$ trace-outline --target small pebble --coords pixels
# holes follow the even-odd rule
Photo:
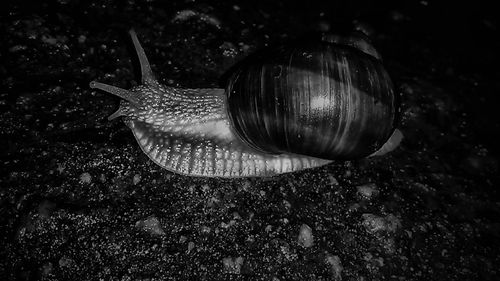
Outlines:
[[[236,220],[241,219],[241,217],[238,212],[233,212],[232,216],[233,214],[233,219]]]
[[[201,188],[204,194],[205,193],[206,193],[210,191],[211,189],[209,185],[207,184],[205,184],[201,186]]]
[[[193,242],[189,242],[188,245],[187,253],[189,253],[194,249],[195,245],[195,243]]]
[[[187,241],[187,237],[182,235],[181,237],[180,235],[179,242],[180,243],[185,243],[183,242]]]
[[[330,185],[334,186],[338,186],[339,184],[337,179],[332,175],[328,175],[328,177]]]
[[[286,200],[283,200],[283,204],[286,209],[289,210],[290,210],[292,206],[290,202]]]
[[[211,228],[207,226],[203,226],[200,228],[200,232],[204,234],[207,234],[211,232]]]
[[[380,217],[373,214],[364,214],[362,215],[363,221],[363,225],[368,232],[370,233],[374,233],[384,231],[386,227],[385,225],[385,221],[383,217]]]
[[[241,270],[241,267],[243,263],[244,259],[241,257],[234,258],[230,257],[227,257],[223,259],[223,265],[226,272],[236,274],[240,274]]]
[[[136,174],[135,176],[134,174],[133,180],[133,184],[136,185],[140,182],[141,178],[140,174]]]
[[[164,235],[165,233],[161,227],[159,220],[156,217],[152,216],[144,220],[136,222],[136,227],[140,228],[149,233],[155,235]]]
[[[183,10],[178,12],[177,12],[176,16],[172,19],[172,22],[181,22],[186,21],[192,18],[197,18],[197,19],[213,26],[217,28],[221,28],[221,24],[220,20],[215,17],[214,16],[202,13],[192,10]]]
[[[376,215],[367,213],[362,215],[363,222],[362,223],[367,231],[373,234],[381,232],[394,232],[401,227],[401,223],[399,219],[394,215],[390,214],[385,217],[381,217]]]
[[[65,165],[60,163],[58,163],[57,166],[56,170],[57,170],[60,174],[64,172],[65,168]]]
[[[385,218],[386,221],[387,231],[392,232],[396,232],[397,229],[401,228],[402,225],[400,219],[392,214],[388,214]]]
[[[52,274],[53,270],[53,266],[51,262],[46,262],[42,267],[42,276],[50,276],[48,275]]]
[[[330,265],[330,268],[334,278],[334,280],[341,280],[342,278],[341,274],[343,270],[343,266],[342,266],[340,258],[336,255],[332,255],[328,254],[326,258],[326,262]]]
[[[356,187],[357,189],[358,196],[362,199],[370,200],[371,199],[379,194],[378,188],[377,188],[376,184],[372,183],[367,183],[369,184],[361,185]]]
[[[239,187],[239,191],[247,191],[249,190],[251,186],[251,182],[247,180],[243,182],[242,183]]]
[[[86,172],[87,173],[82,173],[80,176],[80,180],[82,183],[86,183],[87,184],[91,183],[92,179],[92,176],[90,174]]]
[[[238,50],[234,44],[230,42],[224,42],[219,48],[221,49],[224,56],[227,57],[233,58],[237,56],[238,54]]]
[[[42,35],[42,40],[45,44],[46,43],[50,45],[54,45],[58,43],[56,42],[58,42],[56,38],[52,37],[51,37],[44,35],[43,37]]]
[[[350,170],[346,170],[344,174],[345,177],[351,177],[352,175],[352,171]]]
[[[78,42],[81,44],[83,44],[86,40],[86,36],[82,35],[81,34],[78,38]]]
[[[312,233],[312,229],[308,226],[309,225],[303,224],[300,229],[300,231],[298,237],[298,244],[306,248],[313,246],[314,238]]]
[[[23,45],[16,45],[14,46],[10,48],[9,47],[9,52],[16,52],[21,51],[27,49],[27,46]]]
[[[63,267],[67,267],[72,266],[70,265],[74,263],[74,261],[72,259],[65,256],[61,257],[63,258],[60,258],[59,262],[58,262],[60,267],[63,268]]]

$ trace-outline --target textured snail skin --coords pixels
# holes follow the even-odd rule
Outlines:
[[[159,166],[173,172],[193,176],[220,177],[236,177],[269,176],[316,167],[327,164],[332,161],[307,156],[292,154],[270,154],[253,149],[241,141],[235,134],[232,129],[226,108],[227,104],[225,90],[216,88],[210,89],[181,89],[165,86],[158,83],[154,77],[144,51],[140,44],[134,31],[130,31],[131,36],[141,64],[142,84],[129,90],[122,89],[94,81],[89,84],[91,88],[99,89],[123,98],[119,109],[109,117],[110,120],[123,115],[126,125],[130,128],[144,153]]]

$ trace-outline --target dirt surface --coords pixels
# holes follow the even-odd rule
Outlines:
[[[1,147],[0,196],[0,276],[2,280],[414,280],[499,280],[500,226],[498,106],[494,99],[500,90],[498,29],[493,7],[461,4],[435,6],[430,1],[388,2],[383,7],[373,1],[356,1],[351,4],[275,1],[226,1],[215,4],[205,1],[7,1],[0,20],[1,39],[0,143]],[[405,137],[401,145],[389,155],[356,161],[338,162],[316,169],[274,177],[228,180],[179,176],[159,168],[142,153],[129,129],[119,120],[109,122],[105,119],[117,108],[118,99],[89,89],[88,84],[92,79],[129,89],[138,79],[138,64],[127,32],[131,27],[137,31],[159,80],[166,85],[188,87],[216,87],[229,67],[255,50],[312,32],[348,30],[361,27],[373,40],[395,82],[401,98],[401,120],[399,127]]]

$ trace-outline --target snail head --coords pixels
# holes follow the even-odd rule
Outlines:
[[[140,44],[136,32],[130,29],[129,33],[131,37],[140,62],[142,81],[142,85],[136,86],[129,90],[102,83],[95,81],[90,82],[89,86],[94,89],[98,89],[122,98],[123,100],[121,104],[120,109],[108,117],[109,121],[120,116],[127,115],[131,112],[142,111],[147,111],[147,107],[152,104],[153,104],[150,99],[154,98],[155,94],[160,86],[154,76],[144,50]]]

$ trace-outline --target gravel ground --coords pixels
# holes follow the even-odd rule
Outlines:
[[[500,90],[498,64],[498,24],[490,6],[454,4],[454,10],[425,1],[388,2],[382,7],[372,1],[341,3],[271,1],[226,1],[216,4],[205,1],[87,1],[72,0],[30,1],[8,1],[2,15],[0,118],[1,149],[0,208],[0,274],[3,280],[454,280],[499,280],[500,214],[498,163],[500,126],[494,97]],[[401,130],[405,137],[401,145],[388,156],[336,163],[310,170],[268,178],[232,179],[191,178],[170,173],[156,166],[142,153],[129,129],[119,120],[109,122],[105,119],[117,108],[118,99],[89,89],[88,84],[93,79],[125,88],[133,87],[138,79],[138,65],[127,31],[134,27],[162,84],[190,87],[216,87],[227,70],[239,60],[258,49],[315,31],[349,30],[355,25],[370,34],[401,94]]]

